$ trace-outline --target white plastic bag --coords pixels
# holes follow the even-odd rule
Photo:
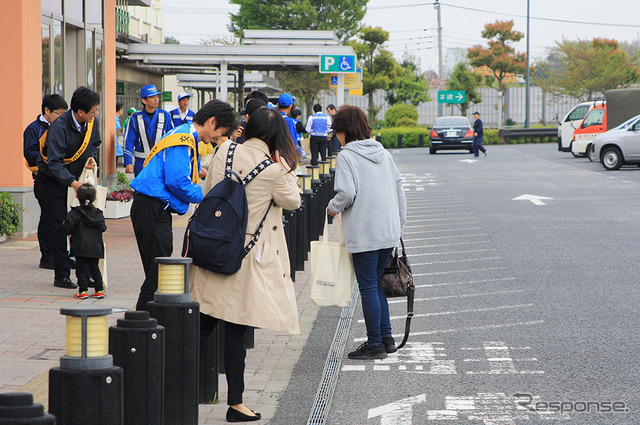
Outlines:
[[[352,296],[355,274],[351,255],[346,252],[341,223],[339,215],[335,217],[339,233],[339,242],[329,242],[328,237],[328,219],[326,215],[323,234],[318,241],[312,241],[310,254],[312,283],[311,290],[311,298],[318,306],[331,306],[346,307],[349,303]]]
[[[88,159],[78,180],[81,183],[91,183],[96,189],[96,199],[93,203],[94,206],[104,212],[106,205],[106,198],[109,190],[103,186],[99,186],[97,182],[97,166],[92,169],[87,169],[86,166],[89,163],[90,159]],[[68,188],[67,205],[67,211],[70,211],[71,207],[79,206],[79,202],[76,196],[76,191],[71,187]]]

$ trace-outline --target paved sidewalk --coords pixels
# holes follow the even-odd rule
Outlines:
[[[53,271],[37,268],[40,254],[35,236],[0,243],[0,392],[28,392],[33,394],[36,402],[48,406],[48,370],[57,365],[65,347],[65,318],[58,312],[62,307],[93,304],[107,306],[124,311],[134,308],[140,286],[143,280],[143,272],[130,220],[126,218],[118,220],[107,220],[108,229],[104,236],[107,249],[107,275],[109,287],[107,295],[103,300],[77,300],[72,297],[75,291],[53,287]],[[280,393],[285,389],[319,309],[309,301],[310,279],[307,262],[305,271],[296,273],[295,286],[302,333],[294,336],[263,330],[255,331],[255,349],[248,350],[245,378],[246,387],[244,403],[250,408],[262,413],[264,419],[257,423],[266,423],[274,415]],[[200,405],[200,424],[225,424],[226,400],[226,381],[224,375],[220,375],[220,405]],[[174,255],[179,257],[187,216],[174,216]],[[108,316],[109,325],[115,324],[116,320],[124,315],[122,311]],[[72,271],[72,280],[76,280]]]

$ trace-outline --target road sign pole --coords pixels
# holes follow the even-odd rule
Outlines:
[[[338,107],[344,104],[344,74],[339,72],[338,77],[337,98],[337,105]]]

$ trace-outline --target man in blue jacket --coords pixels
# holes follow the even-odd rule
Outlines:
[[[483,152],[486,157],[487,155],[487,150],[482,146],[483,138],[483,123],[480,117],[480,113],[476,111],[473,113],[474,121],[473,129],[474,133],[472,146],[474,154],[474,158],[479,156],[479,151]]]
[[[28,168],[32,171],[34,182],[36,177],[36,164],[37,160],[40,155],[40,139],[54,121],[68,109],[67,103],[61,95],[57,94],[46,95],[43,99],[41,108],[42,112],[25,130],[23,134],[23,152]],[[41,255],[39,267],[47,269],[54,269],[54,265],[50,245],[50,234],[49,229],[43,226],[42,207],[38,227],[37,234]]]
[[[303,157],[303,152],[297,140],[298,139],[297,134],[296,127],[294,119],[289,116],[289,114],[293,107],[294,102],[293,98],[290,94],[284,93],[279,96],[278,101],[278,109],[280,113],[285,121],[293,142],[297,149],[300,157]]]
[[[326,150],[328,141],[327,138],[330,131],[331,123],[331,118],[328,116],[322,113],[322,106],[316,103],[313,107],[314,114],[308,117],[306,128],[306,132],[310,134],[311,165],[318,165],[318,154],[320,154],[322,161],[326,161]]]
[[[185,92],[181,92],[177,98],[179,107],[169,112],[172,117],[173,126],[176,127],[183,124],[193,122],[194,112],[188,108],[191,95]]]
[[[203,106],[194,116],[193,124],[184,124],[173,129],[157,142],[144,162],[144,166],[136,178],[131,181],[130,186],[136,191],[131,209],[131,219],[146,278],[142,285],[135,310],[146,310],[146,303],[152,300],[158,285],[158,271],[154,258],[171,256],[173,250],[172,213],[185,214],[188,210],[190,203],[200,203],[203,198],[202,187],[197,184],[200,167],[197,146],[199,142],[210,143],[219,137],[226,135],[237,125],[237,115],[228,103],[217,100],[212,100]]]
[[[146,157],[153,147],[155,143],[163,137],[165,133],[172,129],[173,125],[170,114],[162,109],[158,109],[160,93],[154,85],[148,85],[141,88],[140,95],[144,110],[134,113],[129,120],[125,132],[124,164],[126,173],[133,173],[136,177],[142,169],[143,164]]]

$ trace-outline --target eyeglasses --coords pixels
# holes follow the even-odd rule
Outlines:
[[[65,112],[66,111],[61,111],[55,110],[51,112],[57,116],[59,116]]]
[[[94,116],[94,118],[97,114],[98,116],[99,110],[99,108],[94,111],[84,112],[88,115]]]

